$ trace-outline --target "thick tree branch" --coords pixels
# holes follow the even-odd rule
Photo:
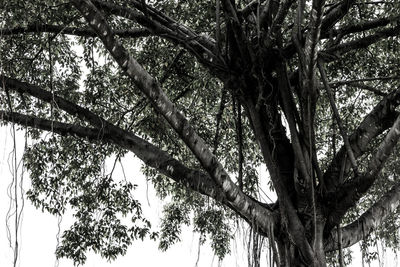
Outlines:
[[[303,152],[303,148],[299,138],[299,134],[297,130],[297,127],[295,115],[295,107],[292,94],[290,90],[288,79],[287,75],[286,66],[282,64],[279,69],[280,73],[279,85],[280,89],[281,97],[283,104],[283,109],[288,123],[296,161],[297,168],[299,169],[304,179],[310,180],[310,175],[307,169],[306,161]]]
[[[364,238],[374,230],[381,226],[382,224],[389,215],[396,211],[400,204],[400,184],[398,184],[389,191],[378,201],[364,213],[356,220],[350,224],[342,228],[341,242],[344,248],[349,247],[355,244]],[[336,233],[332,232],[332,234],[327,240],[325,246],[325,252],[336,250],[338,249],[338,238]]]
[[[174,159],[165,152],[137,136],[110,123],[101,117],[93,113],[89,110],[42,89],[40,87],[32,85],[0,75],[0,79],[8,90],[12,90],[21,93],[25,93],[46,102],[56,104],[61,109],[72,115],[88,122],[96,128],[92,128],[55,122],[15,113],[2,113],[0,119],[11,121],[27,126],[35,127],[43,130],[52,131],[62,134],[73,134],[82,137],[86,137],[93,140],[98,140],[100,136],[103,141],[109,141],[133,152],[148,165],[155,168],[166,175],[188,187],[196,191],[209,196],[226,204],[247,220],[257,224],[264,233],[268,233],[269,229],[274,222],[272,213],[258,202],[242,193],[239,204],[237,198],[228,197],[224,192],[224,188],[219,187],[209,175],[200,171],[189,169],[179,162]],[[268,221],[264,220],[267,216]]]
[[[100,142],[104,142],[116,145],[132,152],[147,165],[151,167],[180,184],[202,194],[210,197],[226,205],[236,211],[234,205],[228,200],[226,196],[209,176],[202,171],[190,169],[167,153],[152,144],[130,132],[121,129],[110,124],[106,124],[101,128],[93,128],[72,124],[63,123],[40,118],[13,112],[0,111],[0,120],[6,121],[19,124],[25,127],[30,127],[51,132],[56,133],[62,136],[75,136],[88,139],[89,141]],[[254,213],[260,212],[260,205],[270,210],[269,204],[261,203],[252,198],[248,198],[249,206],[258,206],[253,208],[249,214],[237,212],[241,217],[251,223]],[[263,234],[267,235],[268,233],[264,231]]]
[[[259,5],[260,4],[264,2],[264,0],[258,1],[260,0],[252,0],[248,5],[241,9],[237,11],[238,15],[239,16],[243,16],[241,17],[245,18],[251,14],[252,12],[256,12]]]
[[[306,71],[307,73],[307,78],[311,81],[310,86],[313,87],[314,74],[317,62],[317,45],[320,39],[320,35],[322,20],[322,15],[325,4],[325,0],[313,0],[312,3],[311,19],[309,27],[310,32],[307,36],[304,49],[306,57],[307,67]]]
[[[276,154],[279,154],[280,152],[273,153],[271,147],[270,137],[263,124],[267,122],[260,116],[259,110],[256,109],[255,104],[250,102],[250,99],[246,104],[254,131],[258,141],[272,181],[278,196],[280,207],[279,205],[282,214],[288,222],[288,228],[289,234],[294,240],[294,242],[298,248],[307,264],[312,263],[313,251],[304,233],[304,227],[301,222],[289,194],[293,177],[290,174],[291,181],[288,181],[288,170],[284,169],[280,162],[277,165],[276,158]],[[284,160],[286,161],[286,168],[288,165],[293,167],[292,162],[288,162],[288,157],[291,152],[286,150],[286,156]],[[281,146],[280,149],[284,150],[288,147]],[[289,173],[293,174],[293,169],[291,169]],[[274,128],[280,128],[277,124]],[[283,144],[285,140],[281,140]]]
[[[196,191],[220,201],[224,201],[225,196],[221,190],[219,190],[214,181],[211,180],[207,174],[197,170],[193,170],[188,168],[165,152],[141,138],[131,133],[105,122],[102,128],[93,128],[72,124],[68,124],[13,112],[0,111],[0,119],[2,120],[19,124],[23,126],[53,132],[62,136],[66,136],[70,135],[82,138],[86,138],[90,141],[106,142],[117,145],[132,152],[147,165],[154,168],[179,183]]]
[[[368,145],[373,139],[387,129],[391,127],[399,113],[395,110],[400,104],[400,89],[397,89],[383,98],[363,120],[358,127],[349,137],[350,145],[356,159],[367,151]],[[324,175],[325,189],[329,192],[334,192],[338,189],[340,172],[343,163],[347,165],[343,160],[345,154],[347,153],[344,145],[333,158]],[[345,176],[348,170],[348,166],[344,172]]]
[[[364,174],[357,176],[351,180],[350,180],[341,186],[335,196],[337,203],[330,211],[327,221],[325,230],[327,235],[341,219],[348,210],[350,208],[354,206],[364,193],[365,194],[375,181],[380,171],[383,167],[387,159],[390,155],[398,141],[400,137],[400,115],[399,115],[388,133],[369,162],[367,170]]]
[[[284,21],[288,13],[290,8],[295,1],[293,0],[282,0],[280,4],[275,17],[272,22],[271,26],[268,30],[267,40],[270,42],[281,28]]]
[[[86,37],[97,37],[97,35],[91,28],[65,27],[67,26],[57,25],[44,24],[34,23],[36,24],[31,24],[24,27],[4,28],[0,29],[0,34],[3,36],[20,34],[27,33],[55,33],[59,34],[60,33],[70,35]],[[127,30],[116,30],[115,34],[122,38],[131,38],[146,37],[152,35],[149,31],[145,29],[129,29]]]
[[[87,121],[92,125],[99,128],[103,127],[106,122],[101,118],[87,109],[77,105],[70,101],[64,99],[56,95],[54,95],[50,92],[42,89],[38,86],[32,85],[15,79],[0,75],[0,80],[4,85],[7,89],[15,91],[21,94],[27,94],[41,100],[46,102],[55,104],[59,108],[74,116]]]
[[[342,2],[332,9],[328,11],[324,18],[322,22],[321,29],[321,33],[322,35],[327,32],[340,20],[346,15],[351,7],[356,1],[357,0],[343,0]]]
[[[88,0],[74,0],[73,4],[81,13],[101,38],[105,46],[121,68],[131,78],[134,83],[146,96],[150,101],[152,105],[167,121],[193,153],[207,172],[226,195],[228,199],[239,213],[254,213],[254,205],[249,205],[248,197],[235,185],[221,164],[211,152],[205,142],[196,132],[185,117],[177,110],[176,106],[172,103],[154,78],[134,59],[118,41],[115,37],[112,30],[108,25],[104,17],[94,5]],[[272,222],[271,214],[266,209],[260,209],[254,215],[255,223],[265,230],[269,228]]]

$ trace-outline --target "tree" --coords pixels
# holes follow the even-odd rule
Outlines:
[[[363,240],[366,248],[373,239],[382,238],[387,246],[398,247],[400,185],[398,181],[397,142],[400,136],[400,120],[397,108],[400,103],[399,66],[400,3],[385,1],[294,1],[290,0],[274,1],[194,1],[74,0],[67,2],[53,0],[17,1],[2,2],[1,43],[1,120],[26,127],[29,137],[38,141],[26,150],[24,159],[32,180],[32,188],[27,194],[34,204],[54,214],[62,214],[69,205],[75,210],[76,223],[63,234],[63,242],[57,251],[58,256],[72,257],[78,263],[84,261],[86,249],[92,249],[109,258],[122,254],[133,239],[148,236],[160,239],[160,248],[165,249],[179,239],[180,224],[189,222],[189,215],[193,210],[195,229],[205,236],[209,235],[216,254],[221,258],[227,253],[230,236],[229,224],[239,218],[247,222],[258,235],[268,238],[277,266],[326,266],[328,253],[343,249]],[[113,155],[117,160],[129,151],[145,162],[144,171],[162,197],[172,195],[172,201],[166,208],[160,235],[151,231],[150,224],[141,214],[140,204],[131,195],[132,183],[114,182],[111,174],[103,174],[101,168],[105,159]],[[270,184],[279,199],[274,203],[265,203],[259,196],[261,182],[256,169],[261,163],[267,166]],[[132,226],[125,226],[120,215],[132,215]],[[76,53],[77,46],[83,49],[81,58]]]

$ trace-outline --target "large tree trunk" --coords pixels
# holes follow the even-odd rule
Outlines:
[[[277,233],[275,233],[276,237],[277,249],[278,254],[275,258],[275,263],[279,264],[280,267],[303,267],[307,266],[318,267],[326,267],[326,257],[324,249],[323,234],[324,224],[325,226],[324,220],[318,216],[316,227],[316,231],[311,227],[304,233],[308,238],[309,241],[313,248],[313,255],[311,261],[306,259],[301,252],[306,248],[302,248],[294,244],[293,240],[290,236],[286,231],[281,230]],[[315,239],[310,238],[315,235]]]
[[[279,267],[304,267],[308,266],[317,267],[326,267],[326,258],[322,243],[323,242],[317,242],[314,250],[314,254],[311,263],[305,262],[304,258],[301,254],[300,249],[293,244],[294,243],[287,239],[283,240],[278,241],[278,245],[279,249],[278,250],[279,254],[278,258],[280,258],[274,262],[279,263]]]

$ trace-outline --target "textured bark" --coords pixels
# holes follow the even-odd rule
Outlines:
[[[400,204],[400,185],[398,184],[389,191],[378,201],[357,219],[353,222],[346,226],[341,229],[341,243],[343,247],[349,247],[353,245],[361,240],[384,222],[386,218],[398,208]],[[333,232],[329,240],[328,239],[325,245],[325,251],[332,251],[338,249],[338,235]]]
[[[83,1],[75,0],[73,3],[89,23],[92,28],[97,32],[106,47],[119,65],[126,73],[149,100],[152,105],[166,120],[190,149],[210,176],[226,195],[228,200],[232,203],[242,212],[252,214],[255,221],[266,233],[272,223],[273,224],[272,214],[267,210],[261,211],[254,211],[254,204],[249,202],[248,198],[231,179],[221,164],[211,152],[203,139],[197,134],[188,121],[177,109],[160,87],[157,81],[130,55],[115,37],[112,30],[108,25],[104,17],[94,5],[89,1]]]
[[[227,205],[237,212],[241,217],[250,222],[257,223],[260,230],[264,233],[270,232],[270,228],[276,219],[268,206],[261,206],[260,203],[242,193],[242,197],[239,201],[235,198],[228,197],[224,192],[224,188],[222,188],[208,175],[201,171],[189,169],[181,163],[173,158],[165,152],[137,136],[110,123],[87,109],[42,89],[40,87],[32,85],[2,76],[0,77],[7,89],[21,93],[25,93],[49,103],[54,103],[61,109],[72,115],[88,122],[96,128],[89,128],[46,120],[35,117],[14,113],[10,113],[2,112],[0,117],[4,120],[49,131],[54,131],[60,134],[73,134],[81,137],[85,137],[95,140],[99,139],[116,144],[133,152],[148,165],[156,169],[180,183],[194,190],[211,197]]]
[[[320,64],[321,76],[317,75],[317,61],[323,59],[327,63],[340,59],[341,55],[372,45],[384,39],[400,34],[400,27],[391,23],[400,21],[398,16],[376,19],[343,26],[342,20],[357,1],[345,0],[325,7],[325,0],[313,0],[310,13],[305,1],[253,1],[239,11],[237,2],[230,0],[217,1],[215,39],[197,32],[143,1],[130,0],[128,4],[97,0],[72,0],[73,4],[88,25],[83,27],[81,17],[75,28],[49,24],[32,24],[22,27],[0,29],[1,35],[11,38],[15,35],[28,34],[54,33],[99,38],[118,66],[140,91],[148,102],[196,158],[200,169],[191,169],[161,149],[131,132],[115,125],[90,110],[32,84],[1,74],[0,79],[8,97],[10,90],[55,105],[72,119],[80,119],[80,124],[71,124],[14,112],[0,111],[1,120],[56,133],[64,136],[71,135],[94,142],[107,142],[131,151],[148,165],[189,189],[205,195],[230,208],[263,235],[268,237],[275,254],[275,262],[283,266],[326,266],[325,252],[338,249],[338,237],[345,248],[352,245],[375,228],[400,205],[399,186],[395,187],[358,219],[340,230],[341,236],[334,230],[345,214],[373,184],[400,137],[400,117],[396,110],[400,103],[400,88],[387,94],[362,82],[391,80],[399,77],[374,77],[329,83],[327,70]],[[214,140],[203,139],[162,88],[170,70],[158,81],[129,53],[119,40],[148,36],[161,38],[182,49],[173,61],[176,62],[183,53],[192,56],[223,84],[223,89]],[[328,164],[327,171],[322,173],[317,157],[315,120],[320,93],[318,87],[322,82],[330,95],[330,87],[349,85],[371,91],[383,98],[348,137],[333,98],[329,97],[345,143]],[[243,167],[246,132],[241,130],[246,122],[250,122],[252,138],[258,143],[263,160],[267,167],[278,198],[276,203],[261,203],[243,192]],[[240,107],[237,121],[239,186],[214,154],[217,150],[220,135],[224,109],[230,108],[225,98],[228,93],[233,96],[236,107]],[[390,128],[381,144],[375,150],[364,173],[359,173],[358,166],[362,172],[362,158],[371,142]],[[108,16],[134,22],[134,29],[114,30]],[[373,30],[364,36],[343,43],[341,37]],[[293,8],[298,10],[296,20],[285,28]],[[214,144],[213,153],[206,142]],[[356,175],[351,174],[351,164]],[[284,35],[293,37],[284,39]],[[331,38],[325,42],[320,40]]]
[[[385,130],[391,127],[398,115],[398,112],[394,109],[400,104],[400,89],[397,89],[382,99],[368,115],[363,120],[358,127],[349,137],[350,144],[356,158],[361,157],[367,150],[368,143]],[[344,145],[337,153],[328,167],[324,175],[325,188],[328,192],[336,190],[339,185],[339,181],[340,171],[342,167],[342,164],[345,164],[344,177],[346,177],[349,169],[349,167],[343,159],[346,152]]]
[[[325,234],[329,234],[336,224],[340,222],[340,218],[342,218],[347,211],[357,203],[363,194],[365,194],[375,181],[377,179],[378,175],[387,159],[393,150],[400,137],[400,115],[399,115],[390,130],[385,137],[385,138],[379,146],[375,153],[369,161],[368,168],[364,173],[357,176],[342,185],[339,189],[335,197],[338,204],[337,204],[330,208],[330,212],[327,221],[327,225],[325,229]]]

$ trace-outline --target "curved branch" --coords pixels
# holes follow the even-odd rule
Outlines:
[[[188,168],[184,165],[175,159],[166,152],[132,133],[116,127],[112,127],[111,124],[106,124],[101,128],[92,128],[78,125],[59,122],[13,112],[0,111],[0,119],[2,120],[19,124],[23,126],[53,132],[62,136],[66,136],[70,135],[82,138],[86,138],[90,141],[96,141],[109,143],[117,145],[132,152],[147,165],[155,169],[179,183],[193,190],[217,200],[223,202],[227,203],[225,194],[217,187],[215,183],[208,175],[201,171]]]
[[[198,135],[189,122],[170,100],[156,81],[126,50],[118,41],[115,37],[112,30],[108,25],[105,19],[95,6],[88,0],[73,0],[73,4],[81,13],[101,38],[105,46],[121,68],[131,78],[134,83],[146,96],[154,108],[162,115],[200,162],[202,166],[221,189],[224,193],[237,212],[241,214],[252,214],[254,221],[263,231],[267,232],[272,223],[272,213],[251,201],[248,196],[243,193],[234,182],[230,179],[229,175],[215,156],[211,152],[204,140]]]
[[[68,124],[13,112],[0,111],[0,119],[5,121],[12,122],[25,126],[56,133],[62,136],[72,135],[83,138],[86,138],[91,141],[100,141],[115,144],[134,153],[139,158],[149,166],[154,168],[179,183],[203,194],[223,202],[225,195],[216,186],[215,182],[210,179],[208,175],[197,170],[193,170],[188,168],[165,152],[143,139],[131,133],[116,127],[109,127],[112,125],[106,125],[102,128],[94,128],[86,127],[74,124]]]
[[[59,108],[74,116],[89,122],[94,128],[85,127],[76,125],[65,124],[19,114],[19,118],[17,113],[11,114],[0,114],[0,119],[17,122],[23,125],[39,128],[43,130],[52,131],[62,134],[73,134],[82,137],[86,137],[98,140],[100,136],[102,140],[109,141],[133,152],[148,165],[155,168],[166,175],[188,187],[196,191],[209,196],[227,205],[239,214],[245,219],[258,225],[263,232],[268,233],[270,225],[274,223],[274,216],[268,207],[242,193],[239,198],[233,198],[225,193],[227,186],[221,188],[209,175],[201,171],[189,169],[166,153],[150,143],[133,134],[114,125],[89,110],[40,88],[40,87],[33,85],[0,75],[0,79],[6,88],[21,93],[25,93],[46,102],[55,104]]]
[[[342,235],[341,239],[341,243],[345,248],[353,245],[363,239],[367,235],[380,226],[390,214],[396,211],[400,204],[400,184],[398,184],[389,191],[378,201],[364,213],[356,220],[341,229]],[[331,237],[326,241],[325,246],[325,252],[333,251],[338,249],[338,241],[336,232],[335,234],[333,231]]]
[[[90,28],[67,27],[60,25],[56,25],[44,24],[34,23],[36,24],[31,24],[24,27],[4,28],[0,28],[0,34],[3,36],[9,35],[13,35],[25,33],[55,33],[59,34],[60,33],[70,35],[86,37],[97,37],[97,34]],[[128,29],[126,30],[116,30],[115,34],[122,38],[131,38],[146,37],[152,35],[149,31],[145,29]]]
[[[134,83],[146,96],[150,101],[152,105],[167,121],[198,159],[202,165],[207,171],[232,199],[240,200],[241,195],[237,187],[231,180],[222,166],[211,152],[205,142],[195,131],[186,118],[182,115],[164,92],[157,81],[131,56],[115,37],[112,30],[108,25],[105,19],[96,7],[89,0],[73,0],[75,6],[84,16],[91,26],[101,38],[105,46],[121,68],[131,78]]]

